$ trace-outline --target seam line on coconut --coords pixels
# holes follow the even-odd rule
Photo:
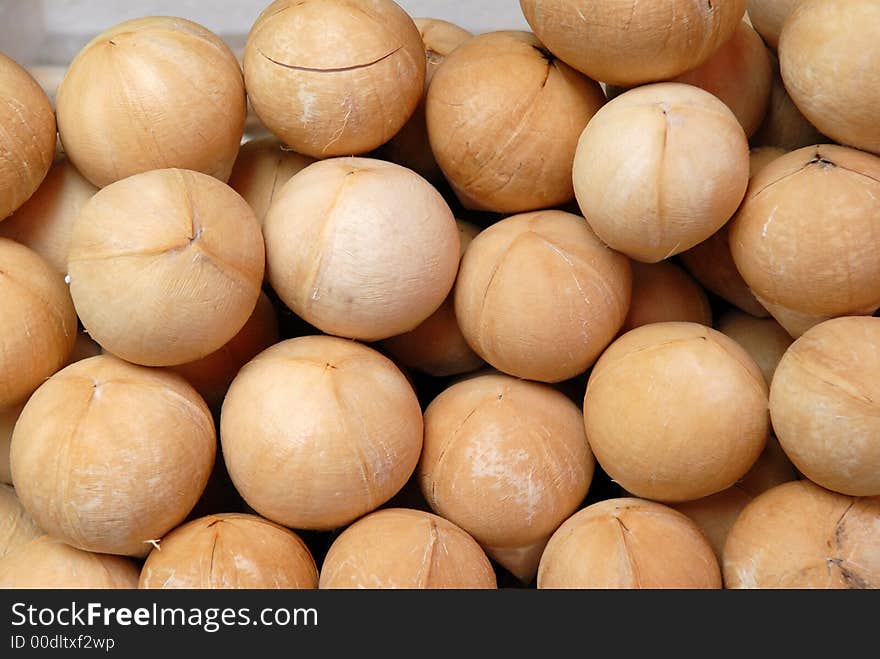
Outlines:
[[[403,45],[398,47],[374,60],[364,63],[342,67],[332,67],[328,68],[312,67],[307,67],[285,63],[272,58],[265,54],[262,50],[258,49],[258,51],[263,58],[272,63],[287,69],[298,71],[314,73],[335,73],[352,71],[369,67],[379,63],[391,57],[403,49]]]

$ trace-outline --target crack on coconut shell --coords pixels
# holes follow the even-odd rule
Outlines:
[[[632,550],[627,539],[632,532],[616,514],[612,517],[617,524],[620,532],[626,558],[628,564],[634,581],[634,585],[637,589],[641,588],[640,577],[638,567],[635,561]]]
[[[219,538],[219,531],[215,528],[214,535],[212,544],[208,576],[209,582],[212,586],[214,583],[214,572],[215,558],[217,546]]]
[[[428,588],[430,584],[432,571],[434,564],[434,558],[436,547],[439,537],[437,525],[435,521],[431,518],[429,529],[429,540],[423,558],[422,567],[423,571],[418,581],[418,588],[423,589]]]
[[[363,63],[342,67],[321,68],[319,67],[306,67],[285,63],[272,58],[265,54],[262,50],[257,49],[261,56],[268,61],[278,66],[292,70],[313,73],[336,73],[347,72],[367,68],[375,65],[391,57],[403,49],[402,44],[389,52],[371,61]]]

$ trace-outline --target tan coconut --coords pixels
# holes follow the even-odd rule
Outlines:
[[[0,561],[18,548],[43,534],[34,521],[24,509],[18,499],[13,488],[8,485],[0,484]]]
[[[748,352],[760,369],[768,386],[772,381],[775,370],[781,358],[793,341],[789,333],[772,318],[758,318],[735,310],[731,310],[724,314],[718,321],[716,329],[735,341]]]
[[[28,246],[45,259],[59,273],[66,276],[70,238],[74,222],[81,209],[98,190],[84,178],[63,155],[54,163],[42,184],[32,197],[11,216],[0,224],[0,236],[6,237]]]
[[[779,158],[759,172],[752,180],[745,200],[730,226],[729,243],[736,266],[750,289],[786,329],[796,336],[824,318],[843,315],[872,314],[880,305],[880,239],[876,219],[880,210],[880,158],[845,147],[822,145],[801,149]],[[790,324],[778,311],[779,307],[793,312],[797,325]]]
[[[651,264],[632,262],[633,285],[630,309],[622,328],[625,332],[640,326],[658,322],[678,321],[699,323],[708,326],[712,326],[712,311],[707,296],[701,287],[680,267],[670,262]]]
[[[441,377],[471,372],[482,366],[484,362],[469,346],[460,330],[454,307],[454,295],[451,293],[437,311],[413,330],[381,342],[383,347],[403,366],[416,369],[436,377]],[[480,231],[475,225],[462,221],[457,221],[461,256]]]
[[[750,154],[750,178],[754,177],[760,171],[773,162],[787,153],[787,151],[779,147],[769,146],[764,146],[751,149]]]
[[[46,379],[66,364],[77,335],[77,316],[69,293],[61,275],[52,269],[49,263],[30,249],[6,238],[0,238],[0,365],[0,409],[5,409],[20,403]]]
[[[580,137],[574,162],[573,180],[579,206],[597,235],[610,246],[639,261],[658,262],[704,241],[724,225],[735,212],[743,197],[748,181],[749,151],[745,133],[733,113],[716,97],[702,89],[678,83],[659,83],[630,90],[610,102],[598,112]]]
[[[393,0],[374,0],[368,3],[351,0],[277,0],[264,10],[251,28],[245,49],[243,63],[249,99],[256,113],[269,130],[297,152],[319,158],[366,153],[383,144],[397,133],[414,112],[423,94],[426,66],[424,49],[418,29],[411,18]]]
[[[226,184],[204,174],[186,170],[166,169],[135,175],[102,189],[82,209],[73,227],[68,266],[71,295],[84,328],[105,350],[131,362],[151,366],[169,366],[193,361],[215,352],[235,336],[253,312],[262,286],[265,258],[261,229],[248,204]]]
[[[267,136],[246,142],[241,148],[229,179],[229,186],[237,192],[248,202],[261,226],[276,194],[289,179],[314,161],[314,159],[297,153],[284,145],[275,137]]]
[[[277,194],[264,223],[269,281],[282,300],[299,316],[326,333],[369,341],[385,339],[414,329],[439,308],[451,289],[458,269],[460,242],[454,216],[440,194],[429,183],[410,170],[388,162],[362,158],[338,158],[315,163],[297,174]]]
[[[310,336],[284,341],[263,352],[243,368],[233,382],[224,401],[221,418],[222,451],[232,480],[247,504],[264,517],[292,528],[326,530],[342,526],[381,506],[402,488],[415,469],[421,449],[423,424],[418,399],[406,378],[385,356],[356,342],[325,336]]]
[[[880,540],[880,497],[855,498],[826,491],[808,480],[782,484],[757,497],[740,515],[727,538],[724,550],[723,573],[726,587],[733,589],[755,588],[810,589],[875,589],[880,587],[880,554],[876,551]]]
[[[720,568],[707,540],[695,523],[679,512],[660,504],[635,498],[608,499],[583,509],[569,519],[554,533],[541,559],[538,575],[538,589],[721,589]]]
[[[480,375],[457,383],[440,394],[426,409],[424,448],[418,474],[422,491],[431,508],[472,535],[488,554],[525,583],[533,580],[545,543],[560,524],[578,508],[589,488],[595,463],[583,430],[583,418],[575,403],[551,387],[502,375]]]
[[[318,572],[311,554],[301,539],[292,531],[255,515],[229,513],[205,516],[182,525],[164,537],[159,545],[150,552],[140,574],[139,587],[143,589],[315,589],[318,583]]]
[[[634,3],[629,0],[519,0],[526,19],[539,39],[561,60],[597,80],[616,85],[629,86],[669,79],[694,68],[706,61],[733,35],[745,12],[746,0],[714,0],[710,2],[650,2]]]
[[[86,179],[99,187],[148,170],[171,168],[195,170],[227,181],[239,148],[246,116],[246,101],[243,76],[235,56],[220,38],[200,25],[180,18],[154,16],[127,21],[102,32],[86,45],[72,61],[59,88],[56,99],[59,133],[66,154]]]
[[[209,410],[196,391],[179,376],[166,371],[135,366],[106,354],[71,364],[48,380],[30,397],[14,429],[11,450],[12,477],[23,505],[45,532],[83,550],[144,557],[151,547],[150,541],[159,539],[183,520],[200,497],[212,469],[216,443],[214,426]]]
[[[770,56],[774,71],[774,76],[768,109],[761,127],[753,136],[752,142],[757,145],[775,146],[790,151],[811,145],[823,143],[828,141],[803,115],[788,94],[779,71],[779,63],[776,57]]]
[[[498,370],[520,377],[548,382],[557,382],[571,378],[585,371],[611,341],[621,327],[630,305],[631,273],[628,259],[603,245],[582,217],[560,211],[541,211],[507,218],[485,230],[473,241],[464,256],[455,289],[455,310],[462,333],[475,352]]]
[[[465,208],[506,213],[529,211],[566,204],[574,197],[571,170],[578,138],[586,125],[605,101],[601,86],[556,59],[530,32],[504,31],[485,34],[467,41],[454,51],[437,71],[428,91],[426,106],[428,134],[434,157]]]
[[[877,406],[880,399],[880,354],[876,348],[880,343],[880,317],[845,317],[830,320],[814,327],[798,339],[782,357],[771,386],[770,409],[774,428],[782,446],[797,468],[812,481],[827,489],[854,496],[880,496],[880,417]]]
[[[496,578],[491,563],[475,540],[459,527],[443,518],[424,511],[397,508],[377,511],[359,520],[334,540],[322,565],[320,589],[496,589]]]
[[[56,126],[54,114],[48,98],[30,74],[13,60],[0,53],[0,125],[3,129],[0,139],[0,222],[15,211],[39,188],[51,165],[55,153],[56,139]]]
[[[271,302],[265,293],[261,293],[251,316],[240,331],[227,343],[218,350],[199,360],[173,367],[171,369],[184,377],[198,392],[212,409],[218,409],[231,383],[241,368],[263,350],[278,342],[279,338],[278,320]]]
[[[834,141],[880,155],[880,124],[877,117],[877,108],[880,104],[880,41],[877,37],[880,24],[880,4],[873,0],[803,0],[785,23],[779,42],[780,67],[785,86],[798,108],[813,125]]]
[[[803,0],[748,0],[747,15],[755,29],[771,49],[776,50],[783,26],[788,17]]]
[[[0,561],[0,588],[7,589],[132,589],[137,587],[139,570],[134,561],[122,557],[83,551],[70,546],[58,539],[44,535],[20,547]]]
[[[758,366],[743,348],[720,332],[696,323],[657,323],[634,329],[617,340],[604,353],[590,374],[584,403],[587,437],[599,463],[613,479],[633,495],[669,502],[686,501],[704,497],[730,487],[750,469],[763,450],[769,433],[768,389]]]

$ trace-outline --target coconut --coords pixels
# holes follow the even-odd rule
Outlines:
[[[771,56],[774,73],[769,105],[762,125],[752,139],[753,144],[778,147],[790,151],[828,141],[802,114],[789,95],[782,80],[777,59]]]
[[[239,148],[246,116],[246,101],[243,78],[236,57],[219,37],[197,23],[174,17],[149,17],[126,21],[98,35],[81,50],[71,63],[58,90],[56,99],[59,134],[66,153],[82,175],[98,188],[135,174],[162,168],[191,169],[227,181]]]
[[[12,487],[0,483],[0,561],[18,548],[43,534],[34,521],[21,505]]]
[[[454,51],[437,71],[428,91],[426,106],[428,134],[434,157],[465,208],[506,213],[515,213],[562,205],[574,198],[571,170],[579,134],[606,100],[600,86],[556,59],[530,32],[503,31],[485,34],[467,41]]]
[[[373,341],[388,338],[414,329],[440,307],[452,288],[458,267],[460,243],[454,216],[440,194],[430,184],[410,170],[388,162],[362,158],[338,158],[315,163],[297,174],[277,194],[264,223],[269,281],[282,300],[299,316],[328,334]]]
[[[322,565],[320,589],[352,589],[356,588],[383,589],[495,589],[496,577],[488,558],[473,538],[455,524],[430,513],[411,509],[386,509],[371,514],[357,521],[334,540]]]
[[[748,0],[748,16],[753,26],[770,48],[776,50],[783,25],[789,16],[803,0]]]
[[[24,402],[5,409],[0,409],[0,483],[8,484],[12,485],[12,479],[9,455],[12,436],[15,424],[24,406]]]
[[[317,587],[318,573],[315,563],[307,547],[294,532],[254,515],[231,513],[210,515],[189,522],[173,530],[149,554],[140,575],[139,587],[143,589],[313,589]]]
[[[414,112],[423,94],[426,66],[424,49],[418,29],[408,15],[392,0],[376,0],[366,3],[349,0],[315,0],[307,3],[294,0],[275,0],[257,19],[250,31],[245,49],[243,63],[249,99],[256,113],[269,130],[295,151],[318,158],[366,153],[385,143],[398,132]]]
[[[576,405],[563,394],[550,387],[501,375],[478,375],[455,384],[436,397],[425,412],[424,448],[418,472],[422,492],[433,510],[474,536],[487,553],[525,583],[534,578],[544,545],[558,526],[579,507],[590,485],[595,463],[583,431],[583,418]]]
[[[781,358],[793,341],[788,332],[772,318],[761,319],[735,310],[730,310],[719,319],[717,326],[718,330],[735,341],[747,351],[761,370],[768,387],[772,381],[775,370]]]
[[[633,281],[630,308],[622,330],[627,331],[643,325],[659,322],[679,321],[699,323],[708,326],[712,326],[712,312],[707,296],[699,285],[681,268],[670,262],[651,264],[632,262]]]
[[[213,422],[206,404],[182,378],[166,371],[135,366],[105,354],[72,364],[46,381],[29,399],[16,424],[11,445],[12,475],[20,501],[44,531],[75,547],[89,551],[136,556],[146,556],[152,540],[160,538],[184,519],[201,495],[213,465],[216,441]]]
[[[600,589],[721,589],[721,573],[711,547],[699,528],[686,516],[660,504],[635,498],[608,499],[583,509],[569,519],[554,533],[541,559],[538,575],[538,588]]]
[[[643,262],[658,262],[704,241],[724,225],[736,210],[745,192],[748,181],[748,144],[742,128],[733,113],[715,96],[698,88],[678,83],[662,83],[633,89],[614,99],[599,111],[580,137],[574,162],[573,180],[579,206],[596,234],[611,247]]]
[[[170,366],[197,360],[221,348],[240,331],[254,310],[262,285],[265,257],[260,227],[247,203],[228,186],[207,175],[186,170],[166,169],[135,175],[104,188],[85,205],[74,224],[69,255],[70,290],[78,315],[90,335],[107,351],[134,363],[152,366]]]

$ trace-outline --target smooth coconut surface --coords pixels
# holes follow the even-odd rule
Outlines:
[[[775,146],[789,151],[828,141],[803,115],[787,92],[780,73],[778,60],[771,56],[771,61],[774,68],[774,76],[769,105],[762,125],[751,141],[757,145]]]
[[[583,418],[576,405],[563,394],[550,387],[501,375],[478,375],[455,384],[435,398],[426,410],[424,448],[417,473],[423,494],[434,511],[464,529],[477,540],[486,552],[521,580],[528,583],[534,578],[542,551],[551,534],[583,502],[592,478],[595,463],[583,430]]]
[[[12,479],[9,455],[12,436],[15,424],[24,406],[24,401],[22,403],[11,407],[0,410],[0,483],[12,484]]]
[[[232,480],[245,501],[262,516],[291,528],[327,530],[342,526],[379,507],[400,490],[414,471],[422,446],[422,418],[419,402],[407,379],[392,362],[374,350],[354,342],[326,336],[312,336],[283,341],[260,354],[240,371],[224,400],[221,419],[222,450]]]
[[[628,0],[519,0],[523,13],[536,35],[559,58],[592,78],[614,85],[629,86],[669,79],[694,68],[706,61],[733,35],[745,12],[746,0],[714,0],[710,3],[700,2],[633,3]]]
[[[265,9],[251,28],[244,53],[243,64],[249,99],[256,113],[269,130],[297,152],[317,158],[363,154],[383,144],[396,134],[414,112],[423,94],[426,64],[424,47],[418,29],[406,12],[391,0],[376,0],[366,3],[349,0],[316,0],[308,2],[277,0]]]
[[[782,357],[773,380],[770,397],[770,409],[774,428],[784,449],[798,469],[808,478],[822,487],[853,496],[880,496],[880,417],[877,406],[880,399],[880,355],[877,348],[880,343],[880,317],[847,317],[830,320],[816,326],[800,337]]]
[[[70,546],[56,538],[44,535],[20,547],[0,561],[0,589],[132,589],[138,586],[138,567],[132,560],[121,557],[83,551]]]
[[[734,262],[749,287],[789,332],[798,335],[823,318],[842,315],[872,314],[880,305],[880,261],[875,257],[880,249],[880,234],[877,230],[877,217],[880,212],[880,158],[849,148],[831,145],[821,145],[801,149],[779,158],[759,172],[752,180],[744,202],[730,226],[729,242]],[[782,307],[801,317],[816,317],[811,323],[803,320],[793,327],[774,307]]]
[[[30,74],[13,60],[0,53],[0,126],[4,127],[0,138],[0,221],[16,211],[38,188],[49,170],[55,153],[56,139],[56,124],[52,107],[46,95]]]
[[[760,369],[769,388],[777,366],[780,360],[793,341],[788,332],[772,318],[756,318],[748,314],[732,310],[722,315],[717,324],[718,330],[735,341],[748,352]]]
[[[19,547],[44,534],[22,506],[17,497],[13,488],[4,484],[0,484],[0,561]]]
[[[484,230],[470,245],[463,258],[455,290],[455,311],[463,335],[475,352],[498,370],[523,378],[551,382],[566,380],[585,371],[617,334],[630,307],[631,275],[629,260],[605,246],[581,217],[560,211],[541,211],[507,218]]]
[[[700,323],[708,326],[712,326],[712,313],[708,298],[700,286],[680,267],[670,262],[651,264],[632,262],[633,281],[630,308],[622,328],[623,332],[650,323],[676,321]]]
[[[11,451],[12,477],[23,505],[43,530],[70,545],[89,551],[145,557],[151,547],[150,541],[160,538],[184,519],[201,495],[213,465],[216,444],[214,424],[207,406],[190,385],[171,372],[132,365],[107,354],[74,363],[47,380],[29,399],[14,429]]]
[[[745,134],[733,113],[718,98],[699,88],[678,83],[659,83],[630,90],[605,105],[587,126],[580,138],[574,162],[573,178],[578,204],[594,231],[606,244],[636,260],[651,263],[660,261],[703,242],[724,225],[737,209],[748,185],[749,150]]]
[[[748,0],[748,16],[753,26],[770,48],[776,50],[783,25],[789,16],[803,0]]]
[[[495,589],[496,577],[490,561],[475,540],[458,526],[438,516],[422,511],[406,509],[388,509],[373,513],[356,522],[334,540],[322,565],[320,584],[321,589]]]
[[[530,211],[565,204],[573,198],[571,170],[578,138],[586,125],[606,100],[601,87],[558,60],[531,33],[515,31],[491,32],[471,39],[454,51],[437,71],[428,91],[426,109],[428,134],[434,157],[465,208],[506,213]]]
[[[769,433],[768,390],[760,369],[744,349],[721,333],[696,323],[657,323],[632,330],[613,343],[603,354],[591,372],[584,403],[587,436],[597,460],[614,481],[636,496],[673,502],[702,498],[730,487],[750,469],[763,450]]]
[[[460,243],[454,216],[441,195],[429,183],[410,170],[388,162],[362,158],[340,158],[318,162],[299,172],[277,194],[264,223],[269,281],[282,300],[299,316],[328,334],[371,341],[385,339],[414,329],[440,307],[452,288],[458,270]]]
[[[129,176],[154,169],[174,168],[191,169],[227,181],[239,148],[246,116],[246,99],[242,72],[233,53],[218,36],[192,21],[171,17],[147,17],[124,22],[94,37],[72,61],[56,94],[59,134],[66,153],[83,176],[99,188]]]
[[[723,572],[726,588],[839,589],[871,589],[880,587],[880,558],[876,549],[880,540],[880,497],[856,498],[833,493],[805,480],[781,485],[768,491],[756,499],[742,512],[728,537],[724,550]]]
[[[77,334],[77,316],[69,293],[61,275],[52,269],[51,265],[32,250],[9,239],[0,238],[0,309],[4,310],[0,318],[0,409],[6,409],[24,401],[43,381],[65,365],[74,346]]]
[[[803,0],[786,21],[779,42],[780,67],[785,86],[798,108],[811,123],[832,140],[880,155],[880,123],[877,119],[877,108],[880,103],[880,68],[876,64],[880,59],[880,41],[877,37],[880,20],[880,4],[873,0]]]
[[[171,366],[200,359],[221,348],[239,332],[254,310],[262,286],[265,255],[260,227],[247,203],[227,185],[205,174],[176,168],[141,173],[110,185],[94,196],[81,211],[73,227],[68,266],[71,295],[85,329],[105,350],[131,362],[151,366]]]
[[[416,369],[436,377],[442,377],[470,372],[479,368],[484,362],[470,347],[461,332],[454,308],[454,295],[451,293],[437,311],[412,331],[382,341],[382,347],[404,366]],[[462,255],[479,232],[479,228],[467,222],[457,220]]]
[[[317,587],[318,573],[315,563],[307,547],[294,532],[255,515],[231,513],[211,515],[191,521],[177,528],[163,538],[159,546],[151,551],[140,574],[139,587],[143,589],[312,589]]]
[[[660,504],[634,498],[623,498],[603,501],[583,509],[566,521],[551,538],[542,557],[538,573],[538,588],[604,589],[721,589],[720,569],[708,541],[695,523],[681,513]]]

